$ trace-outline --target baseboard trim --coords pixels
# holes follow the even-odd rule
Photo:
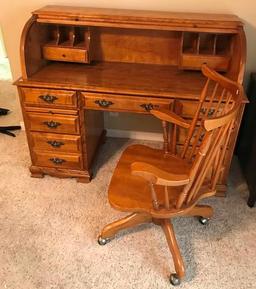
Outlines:
[[[25,126],[24,121],[20,121],[21,130],[24,131],[25,131]]]
[[[161,133],[156,133],[139,131],[123,130],[111,129],[107,129],[107,137],[120,138],[126,138],[140,140],[159,141],[163,141],[163,137]]]

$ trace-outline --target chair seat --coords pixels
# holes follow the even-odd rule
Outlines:
[[[174,155],[166,155],[162,149],[154,149],[144,145],[130,145],[123,153],[115,169],[109,187],[108,195],[111,206],[121,211],[128,212],[145,212],[149,213],[152,209],[152,200],[150,188],[148,182],[141,177],[131,175],[131,164],[135,162],[145,162],[155,166],[168,172],[179,174],[187,174],[192,166],[184,160]],[[182,187],[169,187],[170,205],[172,206],[177,199]],[[155,189],[158,194],[159,200],[160,202],[164,202],[164,187],[156,185]]]

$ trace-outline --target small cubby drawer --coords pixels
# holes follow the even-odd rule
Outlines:
[[[60,152],[76,153],[80,152],[81,148],[81,145],[80,136],[60,134],[44,133],[35,132],[31,132],[31,136],[33,147],[36,150]]]
[[[42,50],[43,58],[47,60],[55,61],[59,61],[79,63],[89,63],[90,61],[89,55],[90,45],[90,31],[89,27],[82,26],[62,25],[57,25],[53,24],[48,26],[48,39],[46,43],[42,45]]]
[[[28,88],[22,88],[23,99],[26,106],[34,106],[36,105],[50,107],[70,107],[75,108],[77,105],[77,100],[76,93],[75,91],[61,90],[46,89]]]
[[[124,95],[116,94],[94,93],[88,92],[82,92],[82,94],[85,99],[85,105],[86,109],[113,111],[127,112],[146,113],[144,114],[150,113],[150,109],[165,108],[169,108],[172,102],[172,99],[156,98],[155,99],[151,98]]]
[[[183,69],[196,70],[200,70],[202,65],[202,64],[206,63],[210,67],[218,71],[227,71],[229,67],[230,62],[232,53],[232,44],[233,38],[232,34],[205,33],[205,32],[200,33],[194,32],[183,32],[181,39],[181,52],[179,64],[179,67]]]
[[[183,54],[182,56],[181,54],[181,59],[180,66],[184,69],[199,69],[199,71],[204,63],[205,63],[210,67],[218,71],[225,71],[228,69],[230,61],[230,57],[228,56],[208,55],[201,55],[187,54]]]
[[[79,133],[79,125],[78,116],[54,114],[40,113],[32,113],[28,112],[27,115],[29,122],[29,126],[31,131],[38,131],[54,133],[80,134]]]
[[[34,158],[33,157],[35,166],[48,167],[60,168],[77,169],[81,169],[82,165],[81,156],[80,154],[69,154],[50,152],[43,152],[35,151],[33,152]]]
[[[82,63],[89,63],[89,57],[88,52],[86,49],[71,47],[62,47],[47,45],[46,44],[43,48],[43,55],[44,59],[55,61],[71,62]]]

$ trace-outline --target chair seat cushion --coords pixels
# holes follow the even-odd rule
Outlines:
[[[123,152],[113,174],[109,187],[108,195],[111,206],[121,211],[130,212],[146,212],[150,213],[152,209],[152,201],[150,188],[148,183],[144,178],[137,176],[133,176],[131,173],[131,164],[134,162],[146,162],[168,172],[179,174],[187,174],[192,166],[184,160],[174,155],[164,154],[164,151],[160,149],[156,149],[143,145],[131,145]],[[171,203],[174,203],[182,188],[183,187],[168,187]],[[159,202],[164,202],[164,187],[156,185],[155,189],[157,193]]]

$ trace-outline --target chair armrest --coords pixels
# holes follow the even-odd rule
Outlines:
[[[188,175],[184,174],[175,174],[169,173],[154,166],[147,163],[141,162],[135,162],[131,164],[131,169],[132,175],[140,176],[141,177],[154,184],[160,185],[171,186],[180,186],[188,184],[190,180]]]
[[[150,110],[151,115],[152,114],[156,117],[162,120],[162,121],[166,121],[175,124],[184,128],[188,128],[190,127],[190,123],[189,123],[180,116],[179,116],[171,111],[166,109],[154,109]]]

